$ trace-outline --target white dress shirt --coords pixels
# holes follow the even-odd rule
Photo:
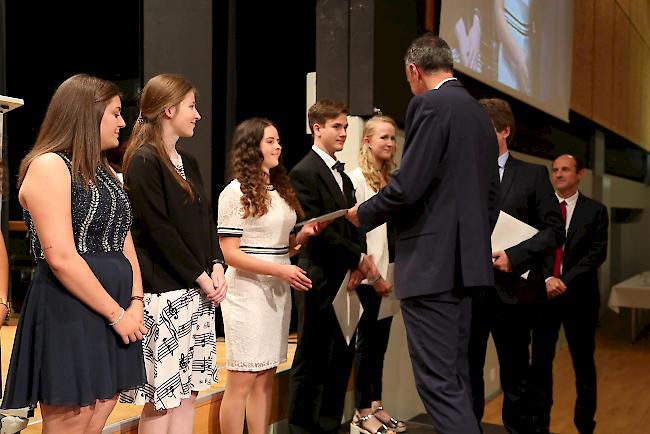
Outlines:
[[[335,169],[333,167],[337,161],[316,145],[313,145],[312,148],[317,154],[325,163],[328,167],[332,173],[338,185],[343,193],[343,180],[341,174]]]
[[[556,196],[559,203],[566,200],[566,210],[565,235],[568,230],[571,220],[572,216],[574,212],[579,194],[577,190],[576,193],[571,196],[567,198],[563,198],[559,196],[556,191]]]
[[[566,200],[566,211],[565,232],[565,236],[568,230],[571,220],[578,198],[579,193],[578,191],[567,199],[561,197],[555,192],[556,197],[559,203]],[[560,271],[563,272],[563,264],[560,264]],[[545,278],[545,282],[548,282],[552,277]]]
[[[454,77],[450,77],[443,80],[434,87],[435,90],[439,89],[443,84],[449,81],[458,80]]]
[[[499,154],[498,161],[499,173],[500,181],[502,181],[505,165],[506,164],[509,157],[509,151],[505,150],[507,151],[500,155]]]

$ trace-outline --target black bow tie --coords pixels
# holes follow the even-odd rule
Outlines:
[[[344,169],[345,163],[339,162],[341,161],[336,161],[334,165],[332,167],[333,170],[337,170],[338,172],[342,174],[344,171]]]

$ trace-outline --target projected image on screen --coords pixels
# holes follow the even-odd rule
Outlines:
[[[465,73],[564,120],[568,119],[572,44],[572,0],[444,0],[442,4],[441,23],[441,35],[449,44],[453,51],[455,67]]]

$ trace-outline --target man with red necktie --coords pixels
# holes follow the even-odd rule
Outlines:
[[[560,325],[563,325],[571,354],[576,378],[577,397],[574,416],[574,422],[580,434],[592,434],[595,426],[596,398],[595,336],[600,300],[597,268],[606,260],[608,233],[608,214],[605,206],[579,192],[578,187],[584,173],[584,167],[580,160],[571,155],[562,155],[553,162],[552,180],[565,222],[566,242],[555,254],[554,260],[548,259],[546,270],[546,287],[549,300],[544,313],[533,331],[533,351],[531,379],[537,394],[536,400],[535,433],[548,433],[552,400],[552,366]]]

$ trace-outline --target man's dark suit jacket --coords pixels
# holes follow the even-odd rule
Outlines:
[[[289,389],[289,426],[292,433],[337,433],[343,413],[345,395],[354,356],[354,345],[348,345],[340,331],[332,305],[333,300],[347,271],[358,267],[363,249],[359,230],[344,218],[337,218],[317,236],[312,237],[300,253],[298,264],[312,281],[312,288],[308,291],[296,291],[295,296],[298,318],[298,342],[292,368]],[[347,175],[343,174],[343,193],[339,187],[332,172],[316,152],[312,150],[290,171],[291,181],[307,218],[311,218],[341,209],[353,207],[355,203],[352,183]]]
[[[507,250],[506,253],[512,265],[513,272],[509,273],[495,272],[495,285],[501,300],[508,304],[538,302],[546,299],[544,267],[547,259],[554,256],[555,249],[564,242],[565,229],[559,205],[550,182],[547,169],[543,166],[522,161],[510,155],[505,165],[500,192],[500,210],[540,230],[535,236]],[[528,278],[524,279],[519,276],[530,270]]]
[[[347,271],[358,268],[363,246],[359,231],[343,217],[335,220],[316,237],[312,237],[300,253],[298,266],[305,270],[313,285],[311,291],[318,291],[323,288],[333,289],[329,302],[331,303]],[[312,150],[291,170],[290,177],[297,196],[305,213],[305,220],[339,210],[353,207],[355,202],[353,185],[347,175],[342,175],[344,192],[340,189],[331,171],[317,153]]]
[[[390,183],[372,198],[360,205],[358,213],[361,226],[366,232],[390,219],[394,221],[397,230],[396,253],[396,293],[399,298],[436,294],[462,287],[492,286],[494,281],[492,268],[490,236],[497,209],[498,181],[498,146],[493,126],[486,112],[457,80],[445,82],[440,88],[414,97],[409,104],[406,117],[404,153],[400,168],[391,178]]]
[[[567,231],[566,241],[564,245],[561,280],[566,284],[567,290],[564,296],[568,299],[600,302],[597,270],[607,257],[608,228],[609,221],[607,209],[604,205],[580,193]],[[553,258],[548,258],[546,265],[546,277],[552,276]]]

